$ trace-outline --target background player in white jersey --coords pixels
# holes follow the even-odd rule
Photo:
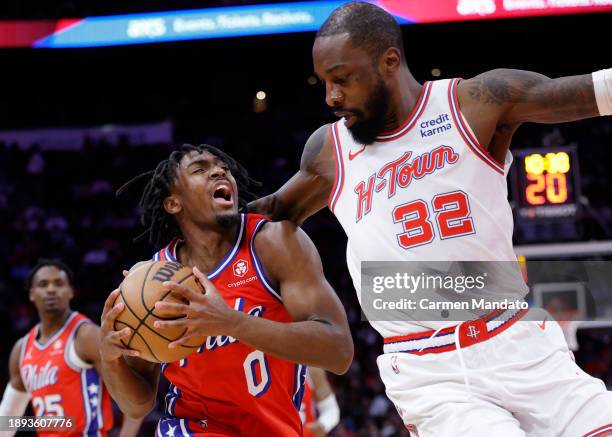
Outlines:
[[[372,4],[350,2],[334,11],[318,32],[313,49],[314,69],[326,88],[326,102],[342,121],[319,128],[307,141],[298,173],[275,193],[250,205],[250,209],[278,219],[289,219],[299,223],[328,204],[348,235],[347,262],[357,293],[361,293],[361,261],[459,261],[469,260],[514,261],[512,246],[512,215],[508,204],[505,177],[512,159],[508,151],[512,135],[523,122],[556,123],[612,114],[612,70],[554,79],[528,71],[497,69],[466,80],[447,80],[419,85],[408,68],[400,29],[392,16]],[[481,435],[526,436],[596,436],[612,434],[612,396],[599,380],[589,377],[574,364],[557,322],[519,322],[523,312],[507,312],[469,322],[444,325],[407,320],[400,322],[371,322],[385,339],[385,353],[377,361],[389,398],[394,402],[407,427],[422,436]],[[518,281],[514,296],[521,299],[527,290]],[[412,43],[409,53],[427,45],[427,41]]]

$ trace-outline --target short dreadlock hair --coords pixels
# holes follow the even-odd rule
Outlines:
[[[373,63],[378,61],[383,53],[390,47],[397,47],[400,51],[402,61],[405,62],[403,39],[400,27],[392,15],[388,13],[383,9],[370,3],[362,2],[349,2],[335,9],[323,24],[317,33],[315,38],[331,36],[348,32],[350,40],[354,46],[365,50],[370,56]]]
[[[60,260],[56,259],[52,259],[41,258],[37,262],[35,266],[30,270],[26,278],[25,283],[25,290],[29,291],[32,286],[33,279],[37,272],[44,267],[50,266],[55,267],[59,270],[65,272],[70,286],[74,287],[74,273],[65,263]]]
[[[148,241],[155,249],[159,249],[174,239],[183,236],[174,217],[165,210],[163,205],[164,199],[170,195],[170,191],[177,175],[177,170],[183,157],[191,152],[209,152],[227,165],[237,184],[238,190],[238,203],[240,208],[246,207],[247,199],[256,197],[249,190],[249,186],[259,186],[260,183],[251,178],[245,168],[229,155],[217,148],[206,144],[196,145],[185,144],[171,153],[168,158],[158,163],[155,169],[141,174],[128,181],[116,191],[118,197],[137,182],[149,178],[145,186],[139,202],[141,222],[147,229],[133,240],[137,241],[148,235]]]

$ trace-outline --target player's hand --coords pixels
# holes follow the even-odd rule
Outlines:
[[[207,276],[194,267],[193,273],[205,289],[205,294],[200,291],[193,290],[175,282],[170,281],[163,283],[166,287],[186,300],[188,304],[175,303],[160,301],[155,304],[155,309],[181,318],[177,320],[167,321],[157,321],[153,324],[155,328],[166,328],[179,327],[187,329],[182,337],[169,344],[169,348],[174,348],[188,342],[194,338],[205,336],[227,335],[236,322],[237,318],[241,313],[230,308],[225,302],[214,285],[210,281]]]
[[[319,421],[315,420],[315,421],[307,423],[306,428],[316,437],[327,437],[327,433],[325,431],[323,426]]]
[[[119,289],[115,289],[108,297],[105,302],[101,318],[101,338],[100,351],[101,359],[106,362],[113,362],[117,360],[123,355],[138,357],[140,352],[127,348],[120,342],[123,339],[127,340],[133,332],[128,326],[119,331],[114,331],[114,323],[119,314],[126,308],[122,302],[115,305],[115,302],[119,294]]]

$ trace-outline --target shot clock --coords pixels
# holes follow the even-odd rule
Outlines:
[[[577,218],[579,210],[580,183],[577,156],[575,147],[557,147],[551,148],[514,150],[513,154],[515,159],[513,183],[513,193],[517,208],[517,219],[525,221],[534,222],[573,221]]]

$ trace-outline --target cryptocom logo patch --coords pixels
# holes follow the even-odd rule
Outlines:
[[[238,277],[242,277],[246,275],[248,271],[248,261],[241,259],[240,259],[233,263],[232,268],[234,275]]]

